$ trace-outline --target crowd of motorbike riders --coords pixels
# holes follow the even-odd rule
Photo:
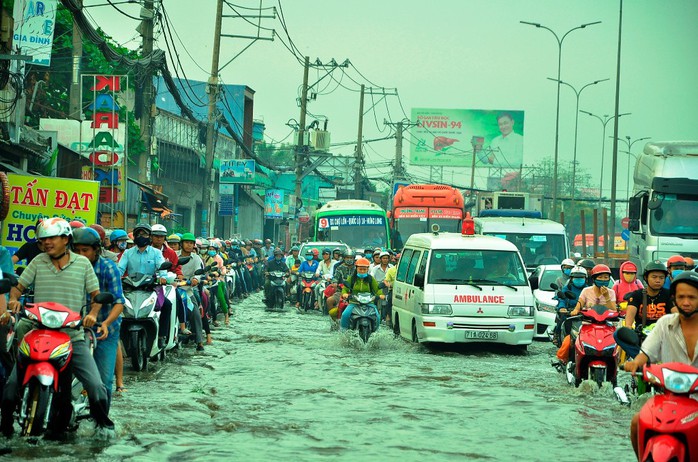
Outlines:
[[[234,303],[269,288],[269,273],[283,271],[285,298],[300,311],[323,311],[344,328],[348,327],[348,316],[342,314],[352,288],[349,281],[353,279],[358,288],[372,293],[383,307],[377,318],[390,321],[386,295],[395,276],[394,265],[400,255],[380,249],[367,249],[358,252],[336,248],[312,249],[300,257],[298,244],[293,246],[287,252],[267,239],[240,240],[196,237],[191,233],[169,234],[163,225],[138,224],[129,232],[118,228],[109,232],[99,225],[48,217],[36,222],[36,240],[25,244],[11,257],[3,248],[0,254],[0,279],[11,281],[0,300],[0,338],[14,332],[14,348],[0,344],[0,381],[3,385],[0,404],[0,430],[7,438],[13,435],[18,417],[24,410],[20,407],[28,366],[23,357],[23,338],[40,325],[28,308],[33,303],[40,307],[62,306],[82,316],[81,322],[57,330],[69,336],[71,349],[68,383],[59,378],[59,397],[44,436],[62,437],[75,424],[70,393],[66,392],[73,375],[83,385],[89,404],[89,416],[95,421],[96,436],[108,439],[114,435],[114,426],[108,415],[113,395],[126,392],[123,381],[124,351],[120,341],[124,307],[129,295],[127,281],[143,274],[155,280],[159,315],[158,344],[162,349],[168,340],[166,333],[173,329],[180,340],[190,341],[200,353],[213,341],[213,328],[229,324]],[[313,272],[313,296],[310,306],[301,308],[299,273]],[[163,296],[162,286],[176,286],[174,299]],[[84,333],[89,330],[95,335],[94,350],[90,349]],[[178,326],[167,325],[174,318]]]
[[[310,248],[301,256],[297,244],[286,251],[269,240],[209,239],[195,237],[192,233],[169,234],[163,225],[137,224],[130,233],[119,229],[107,233],[100,225],[50,218],[36,222],[36,241],[25,244],[7,261],[0,255],[0,268],[6,277],[14,274],[13,264],[27,262],[14,278],[8,296],[0,297],[0,336],[14,329],[16,345],[38,323],[20,314],[25,301],[37,303],[56,302],[82,314],[82,327],[94,330],[98,340],[93,354],[87,350],[81,329],[64,329],[72,342],[71,370],[87,392],[90,413],[98,433],[110,438],[114,426],[108,415],[114,387],[117,394],[124,392],[122,351],[119,340],[125,298],[122,278],[136,274],[153,275],[161,285],[176,286],[174,301],[159,295],[160,332],[169,332],[168,319],[175,319],[177,336],[191,341],[199,352],[213,342],[212,328],[229,323],[234,304],[254,293],[264,291],[264,302],[272,307],[271,274],[281,275],[284,297],[301,312],[316,311],[328,314],[337,328],[348,329],[354,305],[349,296],[355,292],[371,293],[376,321],[390,325],[390,293],[400,255],[386,249],[372,249]],[[698,278],[692,258],[675,255],[665,264],[657,260],[646,265],[639,279],[637,266],[629,260],[620,266],[620,278],[613,285],[610,267],[586,259],[561,261],[561,274],[555,283],[558,312],[553,338],[561,371],[570,368],[574,360],[569,320],[583,311],[599,305],[624,313],[623,327],[614,333],[617,344],[628,354],[625,369],[633,373],[649,361],[677,361],[698,366],[695,347],[698,334],[698,298]],[[4,370],[4,386],[0,408],[0,430],[6,437],[13,434],[21,388],[22,362],[7,358],[9,351],[5,351],[0,369]],[[63,402],[46,433],[67,431],[70,402]],[[642,349],[623,335],[623,329],[633,329],[645,342]],[[678,323],[685,336],[683,343],[668,334]],[[110,293],[112,298],[100,304],[99,293]],[[634,416],[632,437],[636,436],[637,416]],[[163,336],[157,340],[163,344],[169,340]],[[637,441],[631,437],[636,452]]]

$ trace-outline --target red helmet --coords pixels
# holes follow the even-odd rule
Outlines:
[[[600,275],[603,274],[608,274],[610,277],[612,274],[610,269],[607,265],[603,264],[596,264],[592,269],[590,274],[591,278],[595,278]]]
[[[318,257],[319,255],[319,250],[317,249],[312,249],[312,252],[315,257]]]
[[[89,226],[89,227],[95,230],[99,235],[101,240],[104,241],[106,235],[105,230],[101,225],[97,224],[93,224]]]
[[[69,224],[72,229],[75,229],[85,227],[85,224],[82,222],[78,220],[74,220],[69,223]]]
[[[679,255],[674,255],[667,260],[667,267],[669,268],[673,266],[684,266],[686,265],[686,261],[683,256]]]

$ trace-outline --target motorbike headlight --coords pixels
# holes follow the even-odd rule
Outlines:
[[[557,311],[557,307],[556,307],[541,303],[537,304],[537,310],[552,313],[556,313]]]
[[[521,306],[513,305],[508,307],[508,317],[529,317],[533,316],[533,306]]]
[[[421,310],[422,314],[441,315],[452,315],[453,313],[452,308],[450,304],[426,304],[422,303],[421,306]]]
[[[664,368],[662,369],[664,380],[665,388],[674,393],[683,394],[687,393],[691,390],[693,385],[698,379],[698,374],[683,373]]]
[[[39,311],[41,318],[41,324],[49,328],[54,329],[58,329],[62,327],[64,323],[68,316],[68,313],[64,312],[58,312],[50,310],[45,308],[39,307]]]

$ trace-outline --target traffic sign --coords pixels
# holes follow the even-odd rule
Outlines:
[[[303,211],[301,212],[299,212],[297,216],[299,222],[302,223],[308,223],[310,220],[310,216],[307,212]]]
[[[630,232],[628,229],[624,229],[621,233],[621,237],[624,241],[628,241],[630,236]]]
[[[622,219],[621,222],[622,227],[627,230],[629,226],[629,217],[626,217]]]

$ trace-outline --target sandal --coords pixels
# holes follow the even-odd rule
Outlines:
[[[117,394],[121,394],[128,390],[123,386],[117,386],[115,392]]]
[[[188,336],[192,334],[192,333],[189,329],[185,328],[184,329],[180,329],[180,334]]]

